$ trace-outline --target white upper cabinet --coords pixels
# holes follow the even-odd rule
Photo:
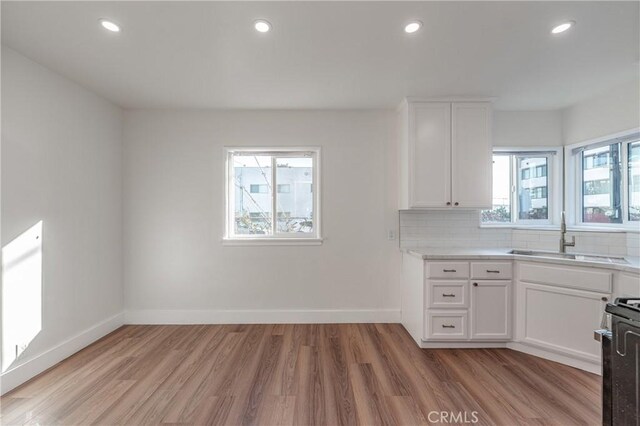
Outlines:
[[[411,207],[441,207],[450,201],[451,189],[449,177],[451,173],[451,103],[422,103],[410,106],[409,127],[410,131],[409,158],[410,171],[409,176],[409,186],[414,189],[409,194]],[[443,179],[446,175],[447,179]]]
[[[400,128],[401,132],[400,149],[400,209],[478,208],[491,208],[491,181],[492,159],[491,126],[491,103],[484,101],[466,102],[405,101],[400,110]]]
[[[492,152],[491,129],[491,105],[487,103],[452,103],[451,165],[451,185],[452,201],[455,206],[470,208],[491,208],[492,200]]]

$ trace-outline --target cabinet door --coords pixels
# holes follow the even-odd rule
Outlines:
[[[517,310],[518,314],[517,329],[517,340],[535,346],[579,359],[596,363],[600,361],[601,345],[593,339],[593,330],[600,328],[600,324],[606,301],[610,295],[546,285],[519,282],[517,293]]]
[[[471,339],[478,339],[505,340],[510,339],[511,319],[511,281],[499,281],[477,280],[472,282],[471,293]]]
[[[411,103],[409,117],[409,207],[414,208],[437,207],[446,208],[451,201],[451,189],[450,185],[451,175],[451,103],[423,103]]]
[[[452,201],[455,207],[464,208],[491,208],[492,200],[492,150],[491,127],[491,107],[490,103],[477,102],[473,103],[452,103]]]

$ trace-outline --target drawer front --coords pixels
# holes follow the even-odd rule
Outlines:
[[[464,280],[465,281],[460,280],[456,281],[452,280],[437,281],[431,280],[428,283],[428,291],[425,293],[428,299],[425,304],[427,306],[431,308],[468,308],[468,281]]]
[[[469,278],[469,262],[430,262],[427,264],[428,270],[428,278]]]
[[[425,315],[425,340],[465,340],[468,338],[467,325],[467,311],[434,311],[428,310]]]
[[[531,283],[551,285],[566,287],[602,293],[612,293],[612,272],[604,270],[590,269],[558,265],[552,265],[528,263],[521,263],[519,266],[519,280]]]
[[[512,279],[512,262],[473,262],[471,265],[471,278],[474,279]]]
[[[640,276],[628,273],[619,273],[618,279],[617,292],[616,297],[640,297]]]

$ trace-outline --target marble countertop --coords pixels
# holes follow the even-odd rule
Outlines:
[[[512,248],[492,248],[462,249],[448,248],[444,249],[436,248],[417,248],[403,250],[413,256],[419,257],[425,260],[441,260],[454,259],[477,260],[521,260],[577,266],[586,266],[618,270],[635,273],[640,273],[640,257],[625,256],[626,263],[612,263],[589,260],[568,259],[549,257],[512,254]]]

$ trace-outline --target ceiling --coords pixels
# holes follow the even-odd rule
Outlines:
[[[639,76],[640,2],[266,2],[14,2],[2,1],[2,43],[126,108],[387,108],[396,106],[404,96],[496,96],[496,108],[507,110],[560,109]],[[552,37],[550,27],[569,18],[578,23],[571,31]],[[98,25],[98,18],[110,18],[122,25],[121,34],[108,33]],[[258,18],[268,19],[274,27],[269,34],[256,33],[251,23]],[[425,23],[421,31],[409,36],[402,31],[405,22],[417,18]]]

